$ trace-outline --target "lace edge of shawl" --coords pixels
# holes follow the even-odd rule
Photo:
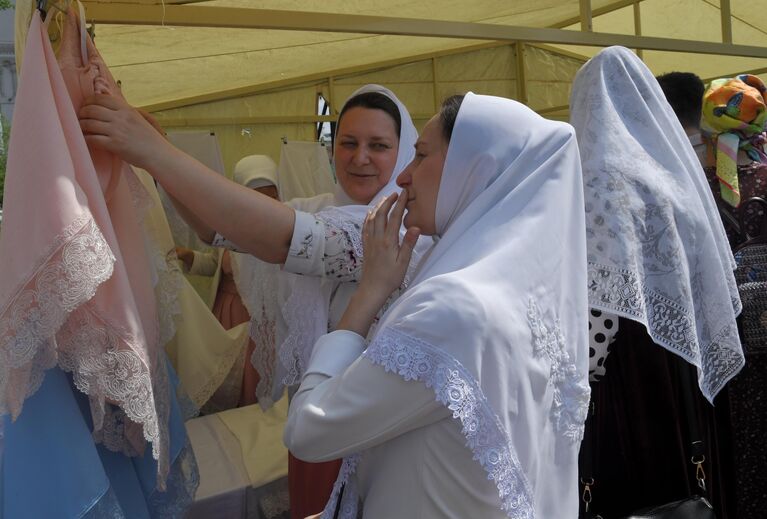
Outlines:
[[[318,290],[322,280],[307,278],[300,278],[294,285],[282,308],[283,317],[288,331],[286,337],[277,348],[277,357],[286,371],[281,382],[287,387],[299,384],[303,374],[316,338],[311,330],[317,322],[318,316],[317,304],[312,304],[312,294],[315,281]]]
[[[244,351],[250,338],[248,334],[244,334],[236,348],[231,348],[228,353],[217,365],[206,383],[199,386],[193,393],[185,387],[188,397],[198,409],[202,409],[205,405],[224,382],[240,356],[244,355]]]
[[[181,271],[177,264],[178,258],[173,247],[168,252],[163,252],[161,245],[155,237],[143,227],[149,259],[157,275],[158,279],[154,289],[158,305],[159,332],[159,344],[165,345],[175,336],[177,329],[177,322],[181,317],[182,312],[179,300],[179,295],[183,284]],[[149,212],[156,204],[131,166],[125,174],[132,202],[140,222],[144,224]]]
[[[445,352],[426,342],[390,328],[381,333],[362,355],[386,370],[397,374],[407,381],[418,381],[433,389],[436,399],[452,411],[452,416],[460,421],[467,446],[472,452],[474,458],[487,473],[489,479],[495,483],[501,503],[501,508],[510,519],[531,519],[535,517],[532,491],[511,443],[510,436],[489,404],[476,380],[458,361]],[[358,456],[345,459],[330,500],[323,514],[323,519],[332,517],[336,504],[341,485],[348,482],[356,467]],[[341,518],[355,518],[357,498],[347,485],[342,500]]]
[[[124,415],[140,427],[142,438],[151,444],[153,457],[158,461],[158,487],[163,487],[168,468],[167,455],[167,429],[159,426],[169,407],[167,399],[156,399],[157,393],[167,389],[167,374],[163,377],[164,369],[157,369],[156,388],[151,376],[148,361],[137,354],[139,340],[121,328],[96,314],[86,303],[94,297],[99,286],[112,276],[116,260],[106,240],[90,214],[84,214],[71,223],[55,240],[47,255],[9,301],[0,317],[0,415],[10,414],[13,420],[20,414],[24,401],[40,388],[47,370],[57,365],[65,371],[72,373],[75,386],[90,397],[95,436],[99,437],[109,449],[136,454],[126,435]],[[114,402],[120,409],[119,414],[111,411],[109,402]]]
[[[317,311],[313,304],[307,304],[312,287],[306,286],[316,280],[316,285],[321,285],[322,280],[302,277],[294,286],[281,309],[288,329],[287,335],[278,347],[277,356],[286,371],[280,382],[287,387],[299,384],[315,342],[318,337],[313,334],[312,329],[317,321]],[[363,258],[363,248],[360,227],[347,218],[339,210],[332,208],[327,208],[318,212],[315,217],[326,224],[340,229],[347,237],[357,258]]]
[[[725,345],[734,342],[740,343],[735,321],[722,327],[707,344],[701,346],[694,325],[695,317],[679,304],[660,294],[641,285],[638,276],[632,271],[588,262],[588,295],[590,307],[622,316],[644,325],[654,342],[671,352],[681,357],[700,370],[699,385],[704,396],[712,403],[718,392],[741,370],[745,363],[744,355]],[[735,316],[741,312],[742,304],[739,299],[731,298],[732,309]]]

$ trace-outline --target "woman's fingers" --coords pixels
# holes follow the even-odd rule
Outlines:
[[[403,190],[399,195],[389,218],[386,230],[387,238],[394,241],[399,239],[399,231],[402,225],[403,220],[408,198],[407,191]]]
[[[80,126],[84,134],[97,135],[101,135],[108,136],[110,127],[109,123],[103,121],[92,119],[80,119]]]
[[[374,220],[374,231],[377,236],[383,236],[385,232],[388,219],[388,215],[392,207],[396,200],[396,194],[391,194],[378,202],[375,209]]]
[[[410,227],[406,232],[404,236],[399,250],[399,254],[397,258],[397,262],[403,273],[406,272],[410,262],[414,248],[420,235],[420,229],[416,227]]]
[[[115,115],[115,111],[97,104],[91,104],[89,105],[84,105],[80,110],[78,116],[81,119],[89,119],[107,122],[114,120]]]
[[[122,108],[128,106],[126,102],[115,96],[107,94],[95,94],[86,98],[83,103],[83,106],[100,106],[114,111]]]
[[[86,134],[84,137],[87,144],[92,145],[103,148],[111,151],[110,146],[112,140],[108,136],[100,135],[93,135]]]

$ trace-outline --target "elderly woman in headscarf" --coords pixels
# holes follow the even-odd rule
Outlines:
[[[259,320],[250,328],[256,332],[256,364],[262,367],[258,396],[260,404],[267,406],[280,397],[285,387],[297,384],[304,371],[316,339],[336,326],[354,291],[361,272],[362,252],[358,226],[340,220],[331,208],[335,206],[351,206],[349,211],[363,216],[372,202],[397,190],[396,177],[413,156],[417,132],[405,107],[390,90],[377,85],[366,85],[354,92],[340,111],[335,142],[334,158],[338,187],[336,192],[281,203],[230,182],[178,150],[159,135],[143,117],[123,101],[107,96],[93,96],[80,112],[81,124],[91,144],[106,147],[152,174],[177,201],[179,210],[203,239],[214,244],[246,252],[264,262],[284,265],[274,290],[277,303],[262,305],[246,303],[253,318]],[[338,463],[324,464],[312,469],[291,457],[291,512],[296,518],[319,511],[327,500],[338,469]],[[278,349],[271,358],[257,359],[259,352],[270,353],[261,337],[275,337]],[[268,265],[252,266],[252,275],[261,280],[268,280]]]
[[[716,79],[710,83],[704,94],[702,129],[709,142],[708,166],[705,171],[715,198],[724,217],[724,224],[732,247],[736,248],[763,231],[765,208],[762,204],[748,202],[755,197],[765,198],[767,194],[767,102],[767,88],[758,76],[744,74],[733,78]]]
[[[299,456],[310,461],[346,457],[333,496],[322,516],[381,518],[395,517],[574,518],[578,516],[577,457],[587,406],[586,256],[580,164],[573,130],[569,125],[543,119],[523,105],[507,99],[469,94],[449,99],[425,128],[416,146],[416,158],[399,177],[402,193],[388,198],[368,215],[363,232],[365,258],[362,281],[336,330],[319,340],[289,413],[284,441]],[[369,343],[364,339],[384,302],[401,284],[417,234],[432,235],[437,244],[418,267],[414,280],[381,318]],[[401,244],[398,231],[405,209],[407,233]]]
[[[741,307],[733,273],[735,262],[695,152],[653,75],[635,54],[623,47],[611,47],[594,56],[576,75],[571,96],[571,122],[577,133],[583,168],[588,259],[588,284],[592,328],[600,323],[616,337],[608,355],[606,334],[597,334],[590,353],[607,372],[593,387],[594,411],[589,424],[591,452],[585,455],[593,466],[585,480],[593,476],[591,512],[620,518],[642,508],[691,497],[696,487],[696,466],[689,461],[705,454],[705,470],[717,509],[721,512],[721,479],[711,475],[722,468],[708,428],[703,432],[703,452],[691,452],[693,429],[688,417],[709,425],[713,423],[711,401],[745,363],[735,320]]]
[[[230,329],[244,322],[250,321],[250,316],[240,294],[249,287],[239,283],[236,274],[237,269],[236,264],[243,261],[242,255],[222,248],[217,251],[200,252],[178,246],[175,251],[184,264],[186,271],[192,274],[213,277],[208,301],[213,313],[225,329]],[[235,364],[223,385],[211,398],[205,408],[205,412],[213,412],[255,403],[259,375],[249,360],[253,354],[256,345],[252,339],[241,357]],[[277,189],[277,167],[272,159],[264,155],[250,155],[239,160],[235,166],[232,179],[239,184],[259,192],[274,199],[279,199]]]

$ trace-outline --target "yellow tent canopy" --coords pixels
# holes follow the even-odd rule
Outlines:
[[[366,0],[84,0],[87,20],[95,22],[96,43],[131,103],[153,111],[167,128],[213,131],[219,136],[227,172],[243,154],[266,153],[278,159],[280,138],[307,140],[316,138],[316,122],[331,120],[346,97],[361,83],[380,82],[398,93],[420,127],[447,95],[468,90],[517,98],[549,117],[566,118],[570,83],[581,63],[605,46],[619,44],[636,49],[655,74],[674,70],[693,71],[705,79],[745,72],[767,74],[767,0],[622,0],[474,0],[392,0],[385,2]],[[318,116],[318,94],[330,103],[331,114]]]

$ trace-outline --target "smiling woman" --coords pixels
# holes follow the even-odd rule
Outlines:
[[[347,103],[339,115],[338,128],[334,153],[337,179],[345,194],[355,202],[364,205],[368,204],[379,191],[390,181],[398,155],[401,120],[396,104],[384,95],[374,92],[369,92],[356,96]]]

